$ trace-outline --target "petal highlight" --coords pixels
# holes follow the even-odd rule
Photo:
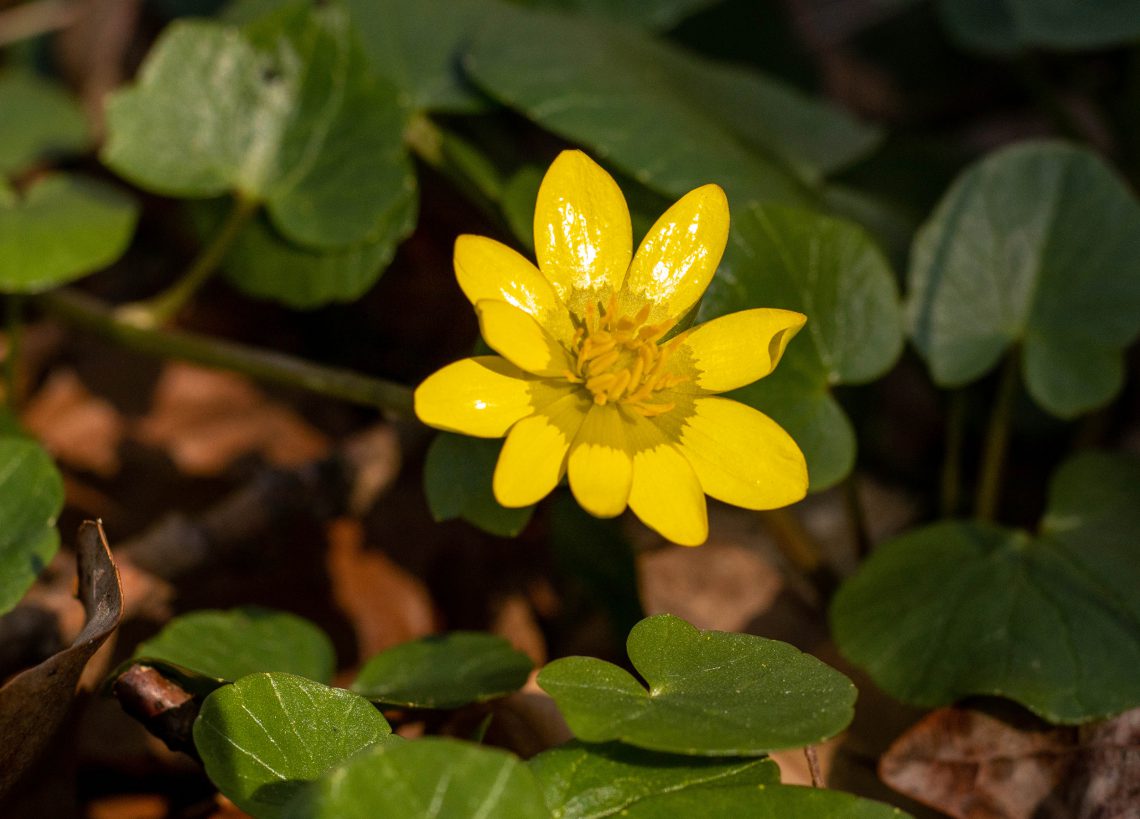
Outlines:
[[[691,191],[670,207],[658,220],[645,237],[633,259],[621,298],[623,306],[628,310],[647,302],[653,304],[649,320],[678,319],[702,296],[720,261],[726,245],[729,225],[729,210],[726,196],[720,186],[709,184]]]
[[[493,477],[493,492],[499,503],[508,507],[521,507],[536,503],[552,491],[561,478],[565,468],[566,454],[585,417],[590,405],[580,394],[570,393],[535,414],[518,422],[511,428],[499,457]]]
[[[633,473],[628,505],[643,523],[674,543],[686,546],[696,546],[704,543],[708,535],[707,506],[703,489],[693,468],[677,448],[670,444],[650,421],[642,419],[636,425],[636,453],[633,459]]]
[[[729,314],[697,326],[682,337],[673,360],[680,366],[692,366],[693,378],[677,386],[678,391],[688,392],[693,391],[723,392],[747,385],[771,373],[779,362],[788,343],[805,324],[807,316],[794,311],[769,308],[757,308]]]
[[[490,347],[517,366],[533,374],[541,376],[561,376],[573,366],[565,348],[548,333],[533,317],[522,310],[505,302],[487,299],[479,301],[476,306],[483,338]]]
[[[566,306],[562,304],[553,287],[533,264],[511,248],[490,238],[472,235],[461,235],[456,240],[453,259],[457,282],[473,306],[482,299],[495,299],[512,305],[534,317],[552,336],[561,341],[567,341],[574,335]]]
[[[534,219],[535,250],[539,268],[565,304],[578,316],[584,315],[585,305],[590,302],[606,304],[610,294],[621,288],[632,254],[632,230],[628,208],[620,189],[609,174],[581,151],[571,150],[562,152],[550,166],[539,189]]]
[[[737,506],[756,510],[778,508],[801,500],[807,493],[808,476],[804,457],[795,442],[782,428],[766,415],[741,403],[723,398],[710,396],[693,399],[691,414],[685,419],[680,438],[681,451],[695,471],[705,492],[715,498]]]
[[[491,438],[502,437],[515,422],[533,413],[531,384],[526,374],[509,362],[497,356],[484,356],[465,359],[446,366],[428,377],[414,391],[415,414],[424,423],[435,428],[473,436]]]
[[[626,508],[632,479],[632,460],[626,420],[619,409],[612,405],[603,406],[595,405],[590,408],[571,447],[568,465],[568,473],[571,490],[581,506],[592,515],[604,518],[617,516]]]

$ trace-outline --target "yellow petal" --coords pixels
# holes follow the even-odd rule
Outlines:
[[[508,507],[521,507],[536,503],[552,491],[561,478],[565,468],[565,456],[591,404],[578,391],[566,395],[535,414],[518,422],[511,428],[500,454],[493,477],[493,492],[499,503]]]
[[[797,312],[779,309],[758,308],[725,315],[698,326],[683,336],[673,360],[694,367],[694,379],[677,386],[678,391],[705,390],[711,392],[724,392],[749,384],[771,373],[778,363],[788,343],[805,323],[807,317]]]
[[[632,312],[646,302],[654,305],[649,317],[651,321],[680,318],[703,294],[721,259],[727,240],[729,224],[729,212],[726,196],[719,186],[709,184],[691,191],[668,209],[659,219],[643,240],[632,262],[621,298],[622,308]]]
[[[594,405],[590,409],[571,447],[568,465],[568,472],[571,490],[581,506],[596,517],[613,517],[625,510],[629,494],[632,476],[632,463],[627,427],[629,423],[615,405],[600,406]]]
[[[533,374],[543,376],[560,376],[573,366],[565,348],[548,333],[542,327],[534,318],[522,310],[505,302],[487,299],[479,301],[476,306],[483,338],[490,347],[517,366]]]
[[[504,436],[511,425],[534,411],[530,382],[527,375],[509,362],[497,356],[484,356],[461,360],[445,367],[425,379],[414,392],[415,415],[424,423],[436,428],[479,437],[494,438]]]
[[[808,476],[803,455],[794,441],[782,428],[764,414],[739,402],[717,397],[702,397],[694,399],[692,413],[685,421],[681,434],[681,451],[693,467],[706,494],[728,503],[750,509],[771,509],[797,502],[807,494]]]
[[[628,504],[641,521],[669,540],[680,545],[695,546],[704,543],[708,534],[707,509],[704,492],[695,472],[683,455],[645,418],[637,424],[636,447],[637,451],[633,458],[633,472]],[[645,429],[652,430],[651,434],[645,434]]]
[[[457,280],[464,293],[473,305],[484,299],[493,299],[506,302],[533,316],[552,336],[562,341],[568,341],[574,332],[567,311],[552,286],[532,263],[506,245],[485,237],[462,234],[456,241],[454,251],[454,264]]]
[[[535,250],[539,268],[562,300],[580,317],[587,302],[607,303],[611,292],[620,288],[632,255],[632,231],[629,213],[622,193],[610,175],[580,151],[563,151],[548,169],[539,190],[534,219]]]

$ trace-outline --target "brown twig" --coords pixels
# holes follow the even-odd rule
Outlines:
[[[808,745],[803,749],[808,765],[813,787],[818,788],[825,787],[823,778],[815,746]]]
[[[144,665],[134,664],[115,680],[113,692],[125,712],[140,722],[151,734],[160,739],[173,751],[183,752],[197,759],[198,755],[193,743],[192,728],[200,708],[199,704],[190,693],[155,669]]]

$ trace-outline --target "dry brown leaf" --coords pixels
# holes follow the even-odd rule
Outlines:
[[[509,748],[524,758],[528,758],[546,749],[569,741],[573,736],[553,699],[539,687],[536,681],[538,668],[531,672],[526,684],[519,691],[494,701],[490,705],[493,715],[487,734],[487,741],[494,745]]]
[[[169,805],[166,798],[156,794],[131,794],[103,797],[92,801],[87,808],[87,819],[164,819],[168,814]]]
[[[119,412],[108,402],[89,392],[72,370],[60,370],[53,373],[27,405],[22,417],[24,425],[56,459],[70,466],[104,476],[114,475],[119,469],[118,449],[125,432],[126,424]]]
[[[785,784],[811,786],[812,782],[810,767],[803,748],[772,752],[769,756],[780,766],[781,782]],[[823,782],[827,782],[832,761],[843,740],[841,735],[815,746],[816,753]]]
[[[507,596],[497,607],[490,631],[508,640],[514,648],[527,654],[536,667],[541,667],[546,663],[548,655],[546,643],[527,597],[518,593]]]
[[[329,523],[327,562],[334,600],[352,623],[356,633],[360,660],[364,661],[383,650],[403,642],[433,633],[437,630],[434,608],[429,594],[423,583],[400,567],[379,551],[365,549],[363,531],[360,521],[344,518]]]
[[[1140,707],[1110,720],[1081,728],[1081,752],[1069,778],[1067,807],[1075,819],[1140,819]]]
[[[270,463],[284,467],[299,466],[324,456],[329,450],[329,440],[291,410],[270,400],[244,378],[234,374],[201,368],[183,363],[171,363],[165,367],[156,387],[151,411],[134,426],[133,434],[139,441],[166,450],[180,469],[189,474],[208,476],[220,473],[236,458],[257,452]]]

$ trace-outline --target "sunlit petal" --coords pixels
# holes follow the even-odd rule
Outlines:
[[[522,310],[503,301],[481,300],[476,305],[483,337],[488,345],[517,366],[535,375],[548,376],[561,376],[572,368],[572,363],[564,347],[557,341],[531,316]]]
[[[626,309],[648,302],[653,305],[650,315],[650,321],[680,318],[703,294],[721,259],[727,240],[729,224],[728,203],[723,191],[718,185],[705,185],[690,192],[668,209],[659,219],[643,240],[632,262],[620,301]]]
[[[629,507],[646,525],[674,543],[687,546],[695,546],[704,543],[708,534],[707,508],[703,489],[693,468],[676,447],[669,443],[657,428],[650,421],[642,419],[636,425],[634,435],[636,453],[633,458],[633,472],[629,498]]]
[[[552,336],[561,341],[567,341],[574,331],[566,308],[558,297],[552,286],[533,264],[511,248],[490,238],[472,235],[461,235],[456,241],[454,252],[454,264],[457,280],[464,293],[473,305],[484,299],[492,299],[506,302],[533,316]]]
[[[596,517],[614,517],[626,509],[632,478],[632,460],[627,427],[631,424],[616,406],[595,406],[591,407],[571,447],[568,465],[568,472],[571,490],[581,506]]]
[[[590,404],[580,394],[568,394],[533,415],[520,421],[511,428],[499,457],[493,479],[493,491],[499,503],[508,507],[521,507],[536,503],[552,491],[564,473],[567,452],[585,417]]]
[[[565,151],[558,156],[545,175],[538,194],[534,220],[535,249],[539,268],[563,301],[580,317],[589,301],[606,303],[611,292],[620,288],[632,255],[632,231],[629,213],[621,190],[607,172],[580,151]]]
[[[479,437],[502,437],[514,423],[534,411],[529,376],[507,361],[497,356],[484,356],[461,360],[445,367],[425,379],[414,392],[415,414],[426,424],[436,428]]]
[[[684,420],[680,436],[680,450],[693,467],[706,494],[728,503],[750,509],[771,509],[797,502],[807,494],[808,478],[804,457],[793,439],[778,425],[764,414],[736,401],[711,396],[693,399],[691,413]]]
[[[729,314],[700,325],[684,335],[673,358],[681,366],[691,367],[691,378],[676,387],[679,391],[725,392],[749,384],[771,373],[779,362],[788,343],[804,325],[807,317],[797,312],[779,309],[758,308]]]

